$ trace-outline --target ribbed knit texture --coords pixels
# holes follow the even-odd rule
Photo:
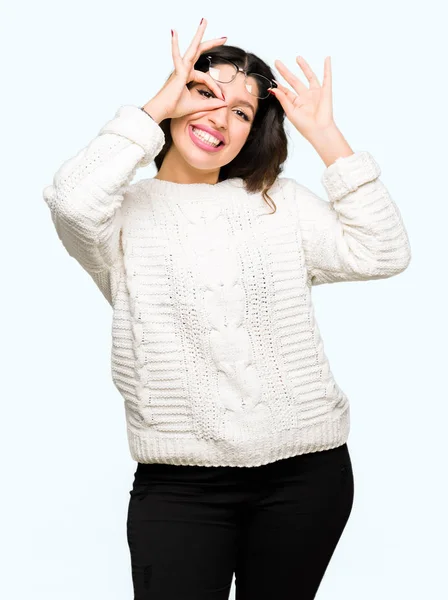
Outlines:
[[[269,192],[278,207],[274,215],[259,193],[247,193],[242,178],[234,178],[215,184],[181,184],[150,178],[131,183],[138,167],[150,164],[164,146],[163,130],[137,106],[122,106],[87,147],[62,165],[43,193],[59,237],[69,254],[88,272],[113,308],[112,339],[112,379],[123,396],[130,452],[135,461],[208,466],[257,466],[296,455],[338,447],[347,441],[350,427],[349,399],[333,378],[315,317],[311,298],[312,286],[325,283],[387,278],[406,270],[412,251],[400,212],[379,177],[381,168],[366,150],[339,159],[323,171],[322,182],[330,201],[324,200],[291,178],[279,177]]]

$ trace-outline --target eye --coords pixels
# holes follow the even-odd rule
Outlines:
[[[244,112],[239,109],[237,109],[237,113],[238,112],[242,114],[244,119],[249,122],[250,120],[248,116]]]
[[[199,94],[204,95],[204,94],[208,94],[208,97],[213,97],[214,99],[215,95],[210,92],[206,90],[198,90]]]
[[[206,90],[198,90],[198,93],[204,96],[206,94],[208,94],[209,95],[204,97],[210,97],[215,98],[216,96],[210,92]],[[247,116],[248,115],[239,109],[237,109],[236,112],[238,112],[242,114],[244,120],[248,122],[250,121],[250,118]]]

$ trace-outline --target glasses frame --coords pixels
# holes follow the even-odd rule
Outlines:
[[[209,62],[209,72],[210,72],[212,60],[216,60],[217,63],[223,62],[227,62],[233,65],[236,71],[234,77],[228,82],[220,82],[223,83],[229,83],[233,82],[236,78],[239,72],[242,72],[245,76],[245,85],[247,81],[247,77],[251,75],[255,75],[264,79],[270,83],[270,88],[278,87],[276,83],[272,80],[260,74],[248,71],[240,67],[232,61],[228,59],[223,59],[209,55],[205,56]],[[267,95],[263,97],[256,96],[253,94],[250,94],[259,99],[265,99],[269,97],[271,93],[267,92]],[[215,81],[219,81],[214,78],[210,75]]]

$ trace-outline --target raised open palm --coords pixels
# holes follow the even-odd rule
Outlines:
[[[317,131],[322,131],[334,124],[332,100],[332,77],[330,56],[326,57],[324,65],[324,74],[322,86],[313,71],[303,57],[299,56],[295,60],[301,68],[309,83],[309,87],[304,83],[286,67],[282,61],[276,60],[275,65],[279,72],[290,85],[296,93],[277,81],[279,88],[271,88],[272,92],[280,102],[288,118],[302,135],[309,140]]]

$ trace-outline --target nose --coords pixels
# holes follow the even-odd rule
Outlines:
[[[211,123],[213,123],[216,129],[222,129],[226,130],[228,126],[228,106],[222,106],[222,107],[211,109],[213,110],[208,111],[208,116]]]

